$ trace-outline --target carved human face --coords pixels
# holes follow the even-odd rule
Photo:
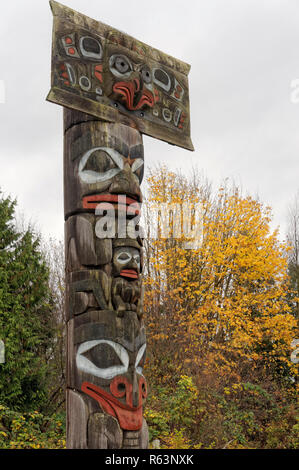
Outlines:
[[[140,252],[137,248],[129,247],[119,247],[114,249],[113,260],[113,272],[115,277],[120,276],[130,280],[131,279],[138,279],[141,269]]]
[[[105,412],[117,418],[122,429],[129,430],[139,430],[142,425],[142,407],[147,395],[147,388],[146,381],[143,375],[143,369],[146,349],[144,328],[135,315],[126,314],[121,318],[116,316],[115,312],[107,311],[98,311],[80,315],[80,324],[75,330],[76,352],[76,384],[79,389],[97,401]]]
[[[118,204],[120,195],[126,196],[125,204],[138,210],[142,197],[140,186],[143,177],[144,161],[142,138],[138,132],[126,126],[98,122],[94,122],[90,131],[86,133],[84,125],[75,127],[67,137],[67,143],[70,147],[70,152],[66,152],[65,171],[65,178],[72,190],[65,195],[65,210],[67,214],[79,210],[85,209],[94,211],[99,203]]]

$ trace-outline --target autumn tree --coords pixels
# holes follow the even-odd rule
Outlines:
[[[291,289],[289,293],[290,303],[292,307],[294,315],[299,322],[299,193],[298,193],[289,208],[288,215],[288,225],[287,238],[290,248],[291,248],[288,254],[288,269],[290,284]]]
[[[209,384],[221,393],[233,386],[238,388],[242,383],[265,384],[283,383],[287,387],[293,387],[295,366],[290,360],[291,343],[296,334],[296,324],[288,301],[287,246],[280,242],[277,231],[270,230],[271,210],[259,201],[247,195],[243,196],[237,186],[225,184],[213,193],[210,184],[198,174],[188,178],[163,166],[151,171],[148,181],[147,227],[153,221],[153,208],[162,203],[182,205],[187,201],[192,205],[202,203],[203,233],[202,243],[195,249],[186,249],[187,233],[179,238],[161,237],[146,240],[145,246],[148,257],[146,276],[147,289],[145,300],[149,347],[148,375],[157,384],[174,386],[182,375],[189,375],[201,389]]]

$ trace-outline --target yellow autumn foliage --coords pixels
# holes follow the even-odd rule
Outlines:
[[[188,236],[148,239],[145,245],[147,255],[145,309],[153,363],[172,358],[180,372],[189,371],[198,376],[211,370],[216,371],[221,376],[238,378],[240,364],[253,369],[270,368],[274,373],[287,367],[289,376],[296,375],[295,365],[290,361],[291,343],[296,334],[296,322],[288,303],[287,246],[280,241],[276,230],[271,231],[271,210],[256,199],[241,194],[238,188],[222,186],[213,197],[209,184],[195,175],[189,180],[178,173],[172,172],[165,167],[161,167],[150,173],[148,187],[147,225],[152,223],[151,206],[163,203],[182,205],[187,202],[192,204],[201,203],[203,219],[203,236],[201,245],[194,249],[185,249]]]

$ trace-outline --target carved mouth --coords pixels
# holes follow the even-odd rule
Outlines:
[[[109,211],[111,208],[110,204],[112,203],[114,208],[120,209],[124,209],[128,215],[139,215],[141,211],[141,207],[139,201],[135,198],[122,195],[114,194],[94,194],[92,195],[84,196],[82,199],[82,205],[84,209],[96,209],[101,202],[101,209]],[[107,206],[104,204],[107,203]]]
[[[127,109],[134,111],[134,110],[138,110],[145,106],[153,107],[155,104],[155,99],[152,93],[148,90],[143,90],[139,93],[139,85],[140,87],[139,81],[136,79],[131,82],[117,82],[113,87],[113,91],[121,95],[126,104]],[[138,86],[135,85],[138,81]]]
[[[120,276],[133,279],[138,279],[138,272],[134,269],[125,269],[120,272]]]
[[[105,412],[117,418],[122,429],[136,431],[141,429],[143,417],[142,416],[142,404],[138,407],[133,407],[124,404],[120,402],[114,397],[99,387],[95,385],[88,382],[84,382],[81,387],[81,390],[93,398],[98,402]]]

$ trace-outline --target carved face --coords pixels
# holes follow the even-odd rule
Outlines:
[[[77,13],[75,23],[70,19],[74,16],[65,9],[54,17],[51,93],[47,96],[49,100],[106,120],[126,123],[127,119],[141,132],[186,148],[193,149],[190,137],[188,75],[190,67],[186,64],[173,58],[99,22],[95,22]]]
[[[154,88],[153,77],[152,71],[149,65],[145,63],[144,59],[138,60],[129,57],[128,53],[123,53],[116,49],[110,49],[108,62],[112,80],[112,89],[107,90],[108,95],[113,99],[122,103],[128,111],[136,111],[148,108],[153,108],[155,103],[159,101],[159,97],[158,90]]]
[[[140,210],[139,203],[142,199],[140,184],[143,178],[144,162],[144,156],[141,135],[136,131],[130,128],[130,140],[127,136],[128,131],[125,125],[93,122],[93,132],[84,133],[84,125],[75,127],[72,135],[72,128],[67,137],[67,145],[71,146],[71,158],[65,162],[65,177],[73,191],[66,192],[65,207],[66,214],[79,210],[86,209],[94,210],[100,202],[112,204],[123,203],[122,199],[118,200],[120,195],[126,195],[125,205],[132,205],[130,209]],[[129,141],[129,145],[124,143]]]
[[[114,276],[120,276],[129,279],[138,279],[140,272],[141,268],[140,253],[138,249],[131,247],[119,247],[114,250],[113,260],[113,264]]]
[[[144,327],[134,315],[125,314],[123,318],[116,317],[115,312],[105,311],[98,311],[80,315],[80,325],[75,330],[75,339],[77,335],[76,360],[77,373],[76,378],[78,388],[97,401],[105,412],[117,418],[122,429],[129,430],[139,430],[142,425],[142,407],[147,395],[147,387],[143,372],[146,348]],[[97,322],[89,323],[97,317]],[[83,320],[87,322],[82,324]]]

